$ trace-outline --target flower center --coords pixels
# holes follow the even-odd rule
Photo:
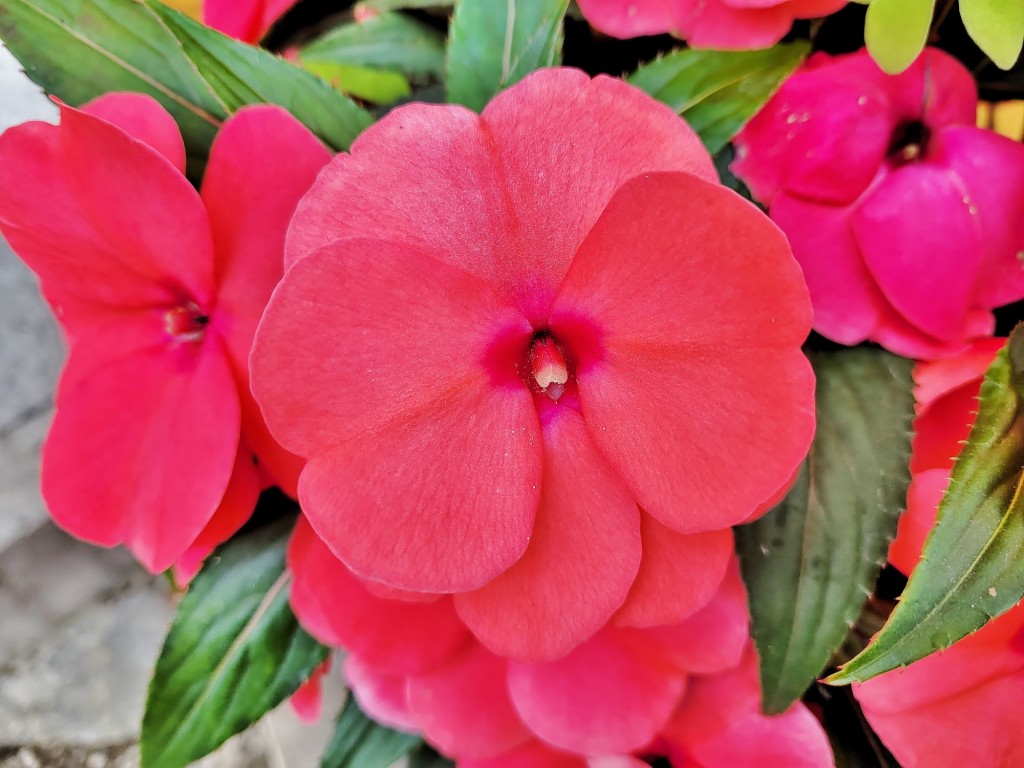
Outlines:
[[[564,354],[552,337],[546,334],[539,334],[533,340],[529,354],[532,375],[539,388],[553,400],[557,402],[563,393],[569,377],[568,370]]]
[[[194,302],[188,301],[166,311],[164,315],[164,326],[166,331],[175,341],[184,342],[200,341],[204,336],[206,328],[209,322],[209,317]]]
[[[925,154],[930,136],[930,132],[927,126],[919,120],[912,120],[900,124],[893,134],[888,153],[890,161],[899,166],[915,161]]]

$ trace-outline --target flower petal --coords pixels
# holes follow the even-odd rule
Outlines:
[[[716,593],[733,558],[733,541],[731,529],[695,534],[679,534],[663,526],[648,514],[641,514],[643,557],[638,574],[625,603],[615,616],[615,623],[622,626],[648,627],[675,624],[684,620],[709,603]]]
[[[55,304],[93,311],[121,312],[133,308],[176,305],[188,298],[205,307],[213,296],[213,258],[206,215],[197,194],[181,173],[160,153],[104,120],[62,105],[60,126],[34,122],[10,129],[0,137],[0,230],[23,260],[40,276],[47,297]],[[68,312],[63,321],[73,334],[76,312]]]
[[[1024,265],[1021,260],[1024,247],[1024,145],[995,133],[966,126],[945,128],[934,137],[935,151],[942,159],[943,164],[960,180],[983,233],[984,260],[975,292],[975,302],[985,307],[996,307],[1024,298]]]
[[[129,135],[153,148],[167,159],[181,174],[185,173],[186,152],[181,132],[174,119],[160,103],[150,96],[139,93],[124,92],[106,94],[82,106],[81,111],[112,123]]]
[[[273,291],[282,276],[285,233],[299,199],[307,191],[321,169],[330,159],[330,154],[313,134],[282,108],[262,105],[243,108],[224,123],[212,146],[202,188],[202,198],[209,215],[217,261],[218,299],[218,330],[228,345],[239,381],[246,382],[242,398],[243,432],[264,469],[287,492],[294,495],[302,461],[283,449],[269,434],[258,406],[248,392],[249,358],[257,325]]]
[[[626,39],[639,36],[662,34],[675,29],[675,10],[679,0],[634,0],[627,2],[620,0],[579,0],[578,4],[583,15],[594,27],[605,34],[622,39]]]
[[[542,69],[497,96],[480,116],[460,107],[413,104],[394,110],[359,136],[349,155],[338,156],[325,170],[298,209],[288,237],[288,264],[309,254],[329,238],[370,237],[427,248],[438,259],[479,276],[536,322],[542,320],[577,248],[617,187],[628,178],[654,169],[687,170],[717,180],[710,158],[693,131],[667,107],[619,80],[603,77],[590,80],[584,73],[569,69]]]
[[[346,657],[344,665],[344,674],[350,689],[362,711],[377,722],[387,727],[410,733],[416,733],[420,730],[415,718],[409,708],[406,677],[381,671],[368,664],[358,656],[351,654]]]
[[[162,343],[98,364],[84,346],[74,349],[57,395],[57,414],[45,445],[42,486],[53,520],[74,535],[103,546],[125,543],[151,572],[164,571],[186,551],[215,513],[226,492],[239,448],[239,409],[237,392],[226,354],[214,338],[172,349]]]
[[[338,241],[293,265],[276,291],[258,331],[253,357],[253,388],[272,432],[287,449],[313,458],[302,473],[298,492],[309,521],[334,552],[361,577],[412,591],[451,592],[477,588],[508,568],[526,550],[539,498],[541,455],[539,427],[531,394],[515,371],[515,364],[528,347],[530,330],[520,313],[505,306],[480,280],[407,247],[375,241]]]
[[[682,705],[664,734],[666,740],[686,756],[682,763],[735,768],[760,768],[764,766],[784,766],[795,768],[832,768],[834,763],[828,739],[819,722],[803,704],[798,702],[781,715],[769,716],[760,713],[756,655],[751,647],[740,667],[732,671],[705,678],[694,678]]]
[[[566,657],[554,662],[509,665],[509,689],[516,707],[525,722],[538,737],[558,747],[585,754],[595,755],[631,752],[646,745],[664,724],[677,704],[685,688],[685,676],[650,653],[645,645],[635,643],[633,631],[609,627],[573,650]]]
[[[575,354],[582,411],[595,442],[629,486],[643,509],[669,528],[684,533],[721,529],[743,520],[787,482],[808,448],[814,427],[813,374],[799,347],[810,328],[811,312],[804,281],[781,232],[753,206],[730,191],[688,174],[666,173],[637,177],[619,190],[581,248],[561,290],[550,322],[551,331]],[[662,222],[688,216],[677,228],[666,228]],[[643,260],[622,258],[628,252],[644,252]],[[743,467],[742,481],[736,482],[736,467]]]
[[[496,756],[528,741],[530,734],[517,715],[509,698],[506,676],[506,662],[479,645],[473,644],[464,649],[462,653],[448,664],[427,674],[409,677],[407,690],[410,709],[427,739],[445,753],[457,757],[483,758]]]
[[[458,619],[449,598],[426,604],[383,599],[372,595],[329,550],[303,518],[298,523],[289,546],[288,561],[295,578],[290,592],[292,606],[303,625],[323,642],[346,649],[374,667],[392,674],[407,674],[424,671],[436,666],[456,652],[469,638],[469,634]]]
[[[173,573],[176,584],[183,590],[199,571],[207,557],[220,545],[232,537],[251,517],[256,507],[262,487],[262,479],[248,446],[242,441],[237,452],[235,465],[223,497],[215,513],[184,554],[174,564]]]
[[[635,502],[594,446],[582,418],[573,408],[553,406],[543,423],[544,465],[539,511],[530,544],[524,556],[506,572],[480,590],[456,596],[455,602],[460,616],[482,642],[499,655],[521,660],[557,659],[601,628],[624,600],[639,567],[641,547],[639,513]]]
[[[750,636],[746,591],[741,578],[737,561],[733,559],[718,591],[708,605],[680,623],[663,627],[652,627],[642,631],[647,643],[658,648],[658,652],[683,671],[701,674],[713,673],[734,667],[739,663]]]
[[[982,236],[966,191],[946,169],[926,163],[907,164],[887,177],[862,200],[851,220],[866,265],[889,302],[902,316],[925,333],[942,340],[965,338],[966,319],[983,259]]]

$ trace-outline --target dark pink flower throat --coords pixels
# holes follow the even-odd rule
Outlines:
[[[166,311],[164,315],[164,327],[168,335],[176,341],[183,342],[201,341],[204,336],[210,318],[193,301],[187,301]]]

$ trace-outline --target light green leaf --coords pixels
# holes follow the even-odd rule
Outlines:
[[[1019,58],[1024,42],[1024,3],[1020,0],[960,0],[960,12],[965,27],[972,38],[986,55],[990,57],[997,66],[1004,70],[1010,70]]]
[[[284,107],[329,145],[337,149],[345,149],[373,120],[371,115],[320,79],[262,49],[237,42],[179,12],[152,0],[146,1],[181,42],[187,55],[229,110],[234,111],[248,104],[271,103]]]
[[[303,62],[303,66],[338,89],[357,98],[377,104],[389,104],[412,94],[412,89],[407,79],[399,72],[336,64],[329,62]]]
[[[869,646],[827,681],[835,685],[866,680],[889,670],[904,666],[952,644],[983,626],[987,621],[1016,605],[1024,595],[1024,356],[1024,328],[1018,327],[988,370],[981,390],[980,409],[968,440],[956,462],[948,489],[939,508],[938,521],[926,542],[922,556],[890,618]]]
[[[457,0],[451,26],[447,59],[447,91],[449,101],[462,104],[479,112],[495,94],[539,68],[560,64],[563,35],[562,24],[569,0]]]
[[[183,599],[163,647],[150,685],[141,732],[141,755],[143,768],[181,768],[209,753],[233,735],[247,728],[297,689],[327,656],[327,651],[300,628],[288,604],[288,574],[285,568],[285,552],[291,520],[236,539],[218,550],[195,579]]]
[[[444,73],[444,37],[431,27],[399,13],[386,13],[362,22],[341,25],[304,47],[300,53],[300,58],[306,65],[330,64],[381,70],[400,73],[419,84],[433,78],[440,81]]]
[[[812,359],[817,378],[817,432],[795,484],[782,502],[756,522],[736,528],[737,547],[749,595],[754,637],[760,659],[764,710],[771,715],[786,710],[820,674],[858,616],[885,559],[906,496],[913,403],[912,362],[880,350],[865,348],[813,354]]]
[[[766,102],[809,53],[809,44],[801,41],[764,50],[739,52],[684,49],[673,52],[641,67],[629,77],[629,82],[665,103],[685,118],[700,136],[712,154],[718,153]]]
[[[935,0],[872,0],[867,10],[865,25],[865,40],[869,52],[882,69],[890,74],[897,74],[909,67],[925,47],[935,6]]]
[[[415,750],[423,743],[419,736],[393,730],[375,722],[363,714],[354,698],[350,695],[346,701],[335,723],[335,730],[322,758],[321,768],[386,768]]]

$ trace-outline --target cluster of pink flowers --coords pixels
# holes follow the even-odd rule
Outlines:
[[[1024,146],[973,127],[977,97],[971,76],[949,56],[930,49],[903,76],[885,76],[865,54],[812,57],[740,135],[735,169],[770,215],[723,186],[698,136],[667,107],[619,80],[560,68],[538,71],[496,97],[480,115],[452,104],[396,107],[335,158],[285,110],[267,105],[242,109],[221,126],[199,192],[186,179],[182,137],[169,114],[148,96],[114,93],[78,109],[62,105],[60,124],[28,123],[0,136],[0,231],[35,273],[65,332],[70,352],[44,457],[43,490],[55,521],[74,535],[103,546],[126,545],[151,572],[173,568],[184,585],[208,555],[249,521],[261,490],[277,485],[302,506],[288,553],[294,613],[320,642],[347,650],[343,673],[363,709],[385,725],[418,733],[464,768],[630,768],[651,754],[693,768],[828,767],[834,762],[821,724],[801,702],[772,718],[760,713],[757,662],[730,528],[755,520],[785,495],[814,436],[814,375],[800,347],[812,329],[846,345],[871,340],[915,359],[963,354],[919,367],[920,401],[910,501],[891,559],[904,572],[915,564],[973,409],[978,375],[997,350],[992,309],[1024,297]],[[867,718],[906,765],[932,765],[940,754],[980,763],[993,754],[993,734],[958,742],[943,725],[973,710],[998,732],[1024,665],[1023,614],[1015,610],[946,654],[857,688]],[[616,36],[672,31],[696,45],[744,48],[774,45],[797,19],[832,13],[846,0],[579,1],[593,25]],[[208,22],[241,39],[258,40],[291,3],[206,3]],[[315,713],[319,671],[296,704]],[[1024,745],[1013,732],[998,744],[1024,760]]]

